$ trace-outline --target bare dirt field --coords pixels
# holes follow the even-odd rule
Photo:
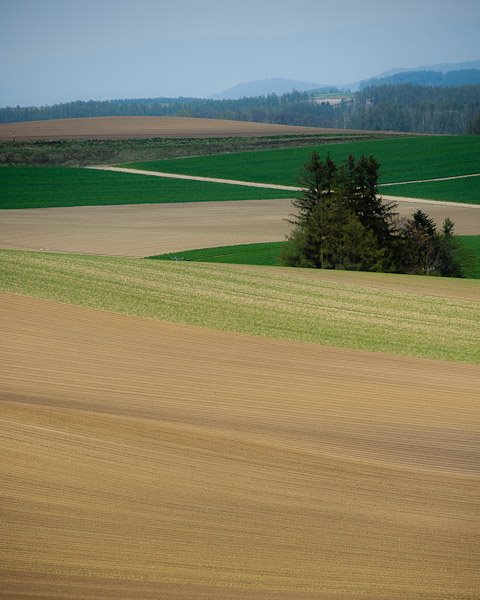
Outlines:
[[[0,248],[45,250],[125,256],[143,256],[191,249],[248,243],[282,241],[292,226],[284,220],[293,212],[290,199],[260,201],[214,202],[83,207],[13,210],[1,210],[0,229]],[[441,224],[448,215],[455,223],[457,235],[480,235],[480,206],[456,206],[417,202],[399,202],[399,212],[403,215],[410,215],[419,207]]]
[[[479,503],[479,410],[480,369],[472,366],[344,350],[209,331],[4,294],[0,296],[1,365],[1,500],[0,597],[6,598],[251,599],[473,599],[478,597]]]
[[[332,132],[338,134],[338,130],[319,128],[268,124],[215,119],[176,117],[137,117],[103,117],[68,119],[48,120],[0,124],[0,140],[7,140],[64,139],[102,139],[125,138],[176,137],[212,137],[235,136],[262,136],[294,134],[318,134]],[[349,133],[345,129],[341,133]]]

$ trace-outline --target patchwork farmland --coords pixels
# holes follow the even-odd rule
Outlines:
[[[278,599],[475,599],[480,585],[477,571],[479,474],[480,284],[476,280],[180,261],[153,261],[141,257],[184,250],[283,240],[289,229],[292,191],[63,167],[20,166],[0,168],[0,327],[1,335],[0,406],[2,423],[0,597]],[[439,222],[450,216],[465,239],[465,260],[475,260],[480,232],[479,177],[478,152],[476,137],[399,137],[390,139],[324,142],[318,149],[337,158],[352,152],[379,154],[385,194],[418,197],[414,202],[398,201],[402,215],[421,207]],[[150,145],[147,159],[125,165],[149,170],[291,186],[312,146],[152,161]],[[96,132],[107,139],[159,135],[155,125],[127,119],[103,124]],[[224,136],[229,122],[171,121],[163,136]],[[92,119],[68,124],[43,122],[36,136],[92,137]],[[237,124],[228,135],[264,135],[244,128],[252,124]],[[392,186],[387,184],[458,176],[463,178]],[[267,125],[265,135],[277,135]]]

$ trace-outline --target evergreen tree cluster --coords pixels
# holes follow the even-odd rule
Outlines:
[[[342,164],[337,166],[328,155],[324,162],[315,151],[302,171],[299,182],[304,191],[293,203],[298,212],[291,220],[295,227],[288,241],[282,260],[288,266],[401,273],[425,275],[461,276],[461,270],[455,259],[454,223],[448,219],[444,222],[442,230],[438,231],[433,220],[419,209],[408,219],[398,219],[395,203],[386,203],[377,195],[377,186],[379,165],[375,158],[362,156],[358,160],[351,156]]]

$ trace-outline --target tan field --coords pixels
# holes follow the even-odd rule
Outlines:
[[[191,249],[248,243],[279,241],[283,240],[291,227],[285,220],[293,212],[290,199],[260,201],[213,202],[83,207],[12,210],[1,210],[0,231],[0,248],[45,250],[125,256],[143,256]],[[399,202],[399,212],[403,215],[411,215],[418,207],[424,210],[441,225],[447,215],[456,223],[455,232],[461,235],[480,235],[480,206],[451,206],[440,203],[423,204],[419,202]]]
[[[479,503],[480,370],[473,366],[352,351],[210,331],[3,294],[0,298],[1,357],[0,384],[2,426],[0,598],[273,599],[478,599]]]
[[[333,129],[280,125],[215,119],[176,117],[137,117],[102,117],[48,120],[0,124],[0,140],[84,139],[139,138],[164,137],[211,137],[234,136],[264,136],[289,134],[293,135],[304,134],[310,135],[339,131]],[[349,133],[345,129],[341,133]]]

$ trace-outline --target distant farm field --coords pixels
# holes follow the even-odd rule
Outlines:
[[[328,153],[335,162],[341,162],[351,154],[358,157],[362,155],[372,155],[380,162],[380,183],[400,182],[480,173],[480,136],[440,136],[438,137],[419,137],[326,144],[319,146],[258,151],[190,158],[125,164],[125,166],[147,170],[153,170],[192,175],[288,185],[298,185],[298,173],[315,149],[324,159]]]
[[[480,282],[379,274],[214,264],[113,258],[10,251],[0,251],[0,289],[4,291],[133,315],[235,332],[349,348],[373,350],[406,355],[475,363],[480,363]]]
[[[10,140],[14,137],[18,140],[51,139],[84,139],[170,137],[199,137],[272,135],[291,134],[312,134],[330,132],[338,134],[338,130],[298,126],[293,126],[215,119],[179,117],[150,117],[135,116],[131,117],[103,117],[68,119],[48,120],[0,124],[0,140]]]
[[[284,191],[218,184],[148,177],[139,175],[90,170],[78,168],[48,167],[1,167],[0,172],[0,209],[14,209],[101,205],[213,201],[284,198],[289,197],[293,194]]]

